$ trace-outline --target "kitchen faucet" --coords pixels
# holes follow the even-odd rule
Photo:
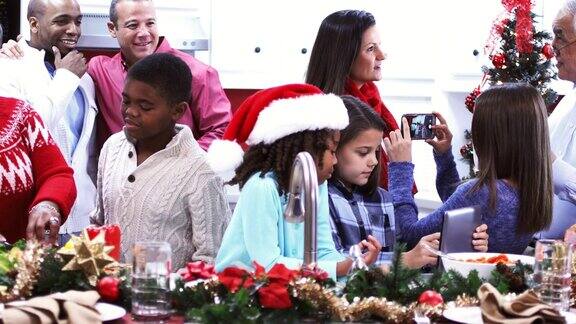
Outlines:
[[[304,222],[304,259],[303,266],[306,266],[317,261],[317,213],[318,185],[317,172],[314,160],[310,154],[306,152],[301,152],[297,154],[292,167],[288,196],[288,202],[284,214],[286,221],[290,223],[300,223]]]

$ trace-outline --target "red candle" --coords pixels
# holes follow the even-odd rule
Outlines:
[[[112,246],[115,248],[108,254],[113,258],[119,262],[120,256],[120,252],[121,232],[120,228],[118,224],[108,224],[99,227],[92,225],[87,228],[87,232],[90,239],[92,239],[97,236],[100,232],[104,231],[105,235],[105,244]]]

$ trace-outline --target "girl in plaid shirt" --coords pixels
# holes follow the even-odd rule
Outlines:
[[[379,161],[382,135],[385,129],[385,125],[380,117],[368,106],[361,101],[351,96],[341,96],[348,111],[349,119],[349,124],[342,132],[336,155],[338,160],[333,176],[328,183],[330,216],[333,238],[337,249],[343,253],[347,252],[352,245],[372,237],[377,239],[382,245],[382,249],[378,259],[379,264],[390,262],[397,234],[392,198],[388,192],[378,186],[380,167]],[[403,263],[409,267],[419,268],[425,265],[436,263],[437,257],[422,246],[427,244],[438,250],[440,233],[434,233],[420,238],[420,243],[411,250],[403,254]],[[485,224],[479,230],[485,230]]]

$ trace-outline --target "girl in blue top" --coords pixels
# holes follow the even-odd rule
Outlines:
[[[236,143],[221,141],[212,145],[209,151],[209,159],[217,171],[225,170],[226,166],[218,166],[218,162],[228,162],[235,159],[231,157],[224,159],[217,152],[229,152],[239,145],[247,144],[249,147],[236,169],[231,184],[239,184],[241,191],[240,196],[216,259],[216,270],[220,271],[229,266],[239,265],[250,267],[254,261],[268,268],[279,262],[291,268],[299,268],[303,260],[304,225],[285,222],[283,214],[287,201],[287,193],[293,161],[298,153],[304,151],[310,153],[316,163],[319,187],[317,214],[317,265],[329,273],[333,279],[347,274],[353,262],[336,250],[331,234],[328,211],[328,197],[326,180],[331,176],[336,159],[335,153],[340,136],[338,131],[348,125],[348,116],[342,100],[337,96],[323,93],[315,86],[299,84],[278,87],[260,91],[246,100],[235,113],[224,135],[224,140],[235,140]],[[359,244],[367,251],[363,256],[365,263],[372,264],[376,259],[381,247],[375,237],[369,236]]]
[[[403,225],[396,223],[392,198],[388,192],[378,186],[380,160],[381,141],[385,126],[381,118],[366,104],[352,96],[341,96],[348,111],[349,125],[341,131],[341,136],[336,155],[338,160],[334,174],[328,181],[330,216],[331,224],[336,248],[342,252],[348,251],[350,246],[370,235],[372,235],[381,242],[383,247],[378,259],[378,263],[390,263],[397,234],[396,229]],[[440,233],[436,232],[419,238],[421,244],[417,244],[413,249],[403,254],[402,260],[405,265],[412,268],[418,268],[428,264],[435,264],[438,257],[422,246],[426,244],[438,250]],[[475,233],[469,233],[477,251],[486,251],[487,245],[486,225],[481,225]],[[435,144],[447,140],[441,133]],[[442,178],[446,175],[442,171],[437,173],[438,178]]]
[[[477,177],[450,190],[439,192],[444,204],[433,213],[421,219],[417,218],[417,212],[411,192],[407,189],[413,182],[413,165],[411,161],[411,142],[407,122],[403,119],[404,136],[398,131],[390,132],[390,140],[385,140],[386,149],[390,162],[389,166],[390,176],[389,190],[393,198],[402,240],[415,244],[420,237],[440,230],[444,211],[476,205],[481,206],[483,222],[487,224],[490,237],[488,252],[520,254],[524,251],[535,233],[548,227],[551,223],[552,193],[550,148],[545,104],[538,90],[528,84],[520,83],[510,83],[491,87],[482,93],[476,100],[472,122],[472,141],[479,160]],[[448,142],[441,146],[435,145],[435,158],[439,171],[448,175],[441,180],[446,184],[457,184],[459,180]],[[439,118],[442,123],[437,130],[449,134],[443,118]]]

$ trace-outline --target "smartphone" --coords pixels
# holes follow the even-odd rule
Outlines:
[[[431,127],[436,124],[436,116],[433,114],[406,114],[401,117],[406,118],[410,129],[410,135],[412,140],[420,140],[433,139],[435,135]]]

